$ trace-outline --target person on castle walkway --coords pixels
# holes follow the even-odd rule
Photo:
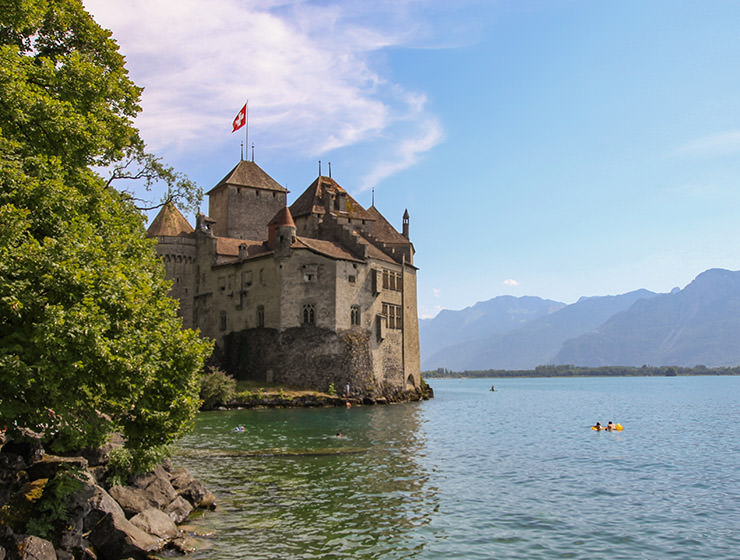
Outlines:
[[[345,396],[348,397],[350,396],[350,385],[348,382],[345,387]]]

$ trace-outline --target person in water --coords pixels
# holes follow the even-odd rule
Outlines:
[[[600,423],[600,422],[597,421],[593,428],[594,429],[598,431],[605,429]]]
[[[607,431],[612,431],[616,429],[616,427],[613,423],[612,421],[609,421],[606,428]]]

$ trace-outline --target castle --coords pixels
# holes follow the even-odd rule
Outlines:
[[[241,160],[209,193],[209,215],[198,214],[194,230],[173,204],[164,205],[146,233],[157,240],[157,251],[164,262],[167,276],[172,282],[171,295],[179,300],[183,325],[215,340],[215,357],[225,371],[240,379],[324,391],[333,384],[337,392],[360,398],[410,398],[421,395],[419,344],[414,248],[409,238],[409,215],[405,211],[400,234],[373,205],[365,210],[332,177],[320,176],[287,208],[287,191],[254,162]]]

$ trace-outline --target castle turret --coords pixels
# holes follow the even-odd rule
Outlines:
[[[409,216],[408,211],[406,208],[402,219],[402,235],[407,239],[409,239]]]
[[[286,258],[290,256],[290,250],[291,246],[296,240],[296,227],[289,209],[287,207],[283,207],[268,224],[268,245],[274,251],[276,258]]]

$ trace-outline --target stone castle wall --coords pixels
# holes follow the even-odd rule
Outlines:
[[[383,391],[374,380],[368,333],[358,331],[343,331],[337,332],[317,327],[297,327],[280,331],[276,329],[250,329],[231,333],[225,337],[221,360],[223,368],[238,379],[245,379],[267,384],[326,391],[332,382],[338,393],[344,393],[345,386],[349,382],[351,394],[379,394]]]

